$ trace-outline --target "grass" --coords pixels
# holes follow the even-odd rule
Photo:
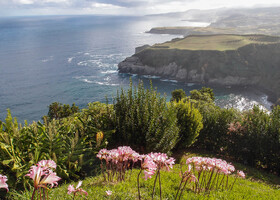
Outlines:
[[[280,37],[273,36],[257,35],[236,35],[225,34],[221,34],[217,35],[192,35],[184,38],[180,40],[166,42],[161,44],[157,44],[152,47],[157,49],[164,48],[174,49],[187,50],[215,50],[222,51],[231,50],[235,50],[241,47],[251,44],[266,44],[279,43],[280,41]]]
[[[185,190],[181,199],[200,199],[198,200],[207,199],[247,199],[262,200],[260,199],[276,200],[280,199],[280,186],[279,188],[280,178],[276,176],[250,168],[238,163],[234,163],[237,169],[244,170],[247,175],[246,179],[242,179],[238,178],[234,186],[232,191],[213,191],[209,193],[199,194],[194,193],[190,185]],[[98,200],[102,199],[119,200],[133,200],[138,198],[137,181],[137,175],[140,171],[138,169],[134,169],[127,177],[127,181],[119,183],[115,182],[111,183],[104,182],[102,176],[90,177],[83,180],[82,188],[86,190],[89,193],[88,200]],[[164,171],[161,174],[163,199],[174,199],[181,180],[180,174],[181,168],[181,164],[176,164],[170,172]],[[64,199],[70,200],[74,197],[67,194],[67,188],[69,184],[62,184],[59,187],[51,190],[49,199],[56,200]],[[154,180],[154,177],[146,181],[141,178],[140,185],[141,195],[142,199],[151,199]],[[20,199],[22,200],[31,198],[31,192],[18,193],[16,192],[11,192],[13,199]],[[196,156],[204,156],[206,155],[190,153],[182,156],[181,162],[184,163],[187,157]],[[157,184],[156,188],[155,199],[159,199],[159,188]],[[106,191],[111,190],[113,194],[110,196],[106,196]],[[229,179],[230,184],[234,181],[234,178],[232,175]],[[80,196],[74,199],[84,199]],[[73,182],[74,186],[76,186],[78,182]],[[183,171],[187,167],[183,165]]]

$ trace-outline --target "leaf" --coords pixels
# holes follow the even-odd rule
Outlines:
[[[11,160],[4,160],[2,161],[3,165],[9,165],[10,162],[14,162],[14,159],[9,159]]]

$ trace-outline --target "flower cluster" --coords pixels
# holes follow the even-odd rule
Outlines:
[[[105,149],[101,149],[97,155],[97,156],[100,160],[104,160],[103,159],[107,162],[111,162],[115,163],[115,164],[124,162],[129,161],[137,162],[139,160],[140,156],[138,153],[133,150],[128,146],[122,146],[115,149],[109,150]]]
[[[79,181],[77,186],[76,187],[75,189],[73,185],[69,185],[68,188],[68,194],[70,195],[72,192],[74,196],[73,199],[74,199],[77,193],[80,193],[81,195],[85,194],[84,195],[88,196],[88,193],[84,190],[81,188],[80,188],[82,184],[82,181]]]
[[[195,191],[198,192],[211,190],[216,189],[216,190],[221,188],[224,189],[232,189],[236,180],[236,178],[232,184],[230,184],[228,179],[228,175],[232,174],[235,172],[235,168],[232,164],[228,163],[224,160],[218,159],[216,158],[200,157],[187,158],[186,163],[189,167],[189,168],[193,167],[193,172],[197,171],[197,177],[198,181],[196,185]],[[237,171],[237,176],[244,178],[245,178],[245,174],[241,171]]]
[[[131,162],[132,164],[131,170],[134,164],[134,163],[138,161],[141,157],[138,153],[133,150],[128,146],[122,146],[115,149],[109,150],[105,149],[101,149],[97,155],[97,156],[101,161],[101,167],[103,175],[105,180],[112,181],[115,175],[116,175],[118,181],[123,181],[125,178],[125,174],[127,170],[131,166]],[[106,170],[104,170],[102,160],[105,160],[106,164]]]
[[[175,159],[171,157],[172,158],[168,158],[168,156],[164,153],[151,153],[147,155],[154,161],[157,166],[157,170],[158,169],[166,168],[169,172],[170,168],[172,168],[175,163]]]
[[[7,176],[4,176],[0,174],[0,188],[4,188],[8,191],[9,191],[8,186],[8,184],[6,183],[8,179],[7,180]]]
[[[142,158],[144,160],[141,160],[141,169],[145,171],[144,172],[145,176],[144,177],[146,181],[147,179],[152,177],[152,175],[154,175],[157,169],[157,165],[156,164],[153,160],[149,155],[143,155]]]
[[[35,165],[31,167],[28,174],[25,175],[28,176],[32,179],[33,179],[34,185],[34,190],[32,195],[32,199],[33,199],[36,191],[41,188],[46,189],[47,189],[49,185],[51,189],[54,185],[58,185],[58,182],[61,178],[57,176],[55,172],[52,171],[55,169],[56,169],[56,164],[54,161],[50,160],[42,160]]]
[[[194,157],[187,159],[186,163],[187,165],[191,164],[194,165],[194,166],[197,171],[201,171],[204,170],[209,171],[216,170],[216,172],[225,174],[227,175],[232,173],[235,171],[235,167],[224,160],[219,159],[215,158],[201,157]]]

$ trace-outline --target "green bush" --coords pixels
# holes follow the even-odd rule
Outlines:
[[[203,126],[202,121],[202,116],[198,110],[188,101],[184,101],[182,100],[178,102],[173,104],[175,105],[177,112],[177,123],[180,130],[179,133],[180,136],[178,144],[179,147],[184,148],[189,146],[195,142],[197,137],[198,137],[199,133]]]
[[[48,159],[53,159],[58,165],[57,174],[65,180],[76,180],[87,175],[91,175],[95,173],[97,168],[93,167],[99,164],[96,155],[100,148],[104,148],[108,139],[114,130],[110,129],[112,125],[113,109],[110,105],[98,103],[89,104],[89,108],[68,117],[57,120],[54,119],[50,120],[44,117],[44,122],[34,122],[28,126],[27,121],[24,126],[18,124],[16,118],[13,119],[9,110],[5,122],[0,122],[0,172],[8,177],[11,188],[21,189],[29,187],[29,179],[24,176],[28,171],[31,166],[37,163],[41,160]]]
[[[182,89],[179,89],[172,91],[172,97],[170,101],[176,101],[177,102],[186,97],[186,94],[184,90]]]
[[[114,106],[115,113],[116,133],[112,136],[117,145],[129,145],[138,151],[143,152],[155,151],[168,152],[173,149],[178,141],[179,134],[179,130],[177,126],[176,110],[173,105],[174,104],[167,105],[165,98],[161,97],[159,93],[151,87],[150,89],[144,89],[143,85],[140,81],[138,88],[133,88],[131,83],[129,88],[126,92],[123,90],[116,96]]]

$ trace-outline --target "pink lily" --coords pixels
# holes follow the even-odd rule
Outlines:
[[[6,182],[8,180],[7,177],[8,176],[4,176],[0,174],[0,188],[4,188],[8,191],[9,191],[8,186]]]
[[[73,185],[69,185],[68,188],[68,194],[74,193],[72,194],[74,194],[74,198],[72,199],[74,199],[77,193],[80,193],[81,195],[86,194],[84,195],[88,196],[88,193],[84,190],[81,188],[80,188],[82,184],[82,181],[79,181],[77,186],[76,187],[75,189]]]

